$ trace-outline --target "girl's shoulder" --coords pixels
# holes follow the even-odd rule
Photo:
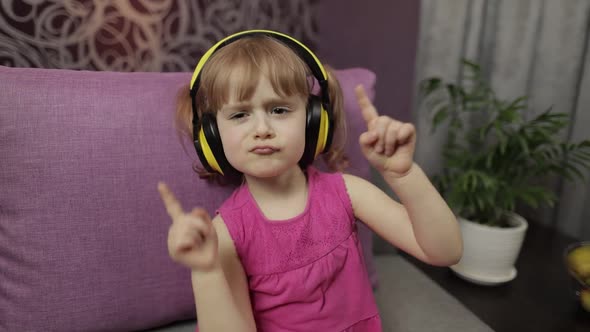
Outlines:
[[[352,203],[345,180],[347,174],[340,172],[326,172],[310,168],[310,174],[309,172],[310,181],[313,181],[313,187],[316,189],[312,191],[312,199],[316,201],[321,202],[323,206],[339,206],[343,207],[349,217],[354,218],[354,215],[352,207]]]
[[[333,184],[337,184],[343,180],[343,172],[331,172],[322,170],[312,166],[309,166],[307,170],[309,181]]]
[[[313,181],[321,186],[321,188],[329,188],[337,190],[346,190],[345,185],[344,187],[346,174],[342,172],[331,172],[320,170],[316,168],[311,167],[308,169],[310,181]]]
[[[229,197],[225,199],[225,200],[220,206],[217,211],[217,213],[222,212],[220,211],[228,212],[232,210],[241,209],[248,201],[247,186],[244,184],[242,184],[233,191]]]
[[[237,252],[240,253],[240,245],[243,241],[245,236],[244,232],[244,228],[242,215],[243,209],[247,204],[249,200],[249,195],[247,195],[247,188],[245,185],[241,185],[233,191],[231,195],[224,201],[216,211],[216,215],[220,216],[222,221],[226,228],[235,245]]]

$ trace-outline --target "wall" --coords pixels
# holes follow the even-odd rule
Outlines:
[[[192,71],[200,56],[214,43],[231,33],[246,29],[261,28],[283,31],[313,46],[316,35],[314,21],[313,0],[292,0],[288,1],[270,0],[246,1],[217,0],[211,1],[179,1],[175,0],[143,1],[92,0],[78,1],[41,0],[37,1],[9,0],[0,2],[0,65],[15,67],[29,67],[115,71]]]
[[[327,63],[337,68],[360,66],[369,68],[377,74],[376,105],[379,111],[405,121],[410,121],[414,80],[414,68],[419,20],[419,1],[399,1],[377,0],[367,2],[348,0],[321,0],[317,5],[317,18],[319,35],[318,54]]]
[[[419,21],[419,1],[399,1],[377,0],[372,1],[334,0],[321,0],[317,5],[317,20],[319,33],[317,51],[320,59],[336,68],[353,67],[367,67],[377,74],[376,96],[375,105],[379,112],[404,121],[411,121],[414,89],[415,64]],[[388,243],[376,236],[373,249],[377,253],[390,253],[393,249]],[[373,182],[391,196],[396,197],[378,173],[373,172]]]

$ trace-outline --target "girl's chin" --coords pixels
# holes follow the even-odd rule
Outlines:
[[[269,163],[268,164],[243,168],[239,170],[247,176],[258,178],[270,178],[285,174],[290,170],[296,167],[300,166],[296,165],[288,167],[284,166],[274,166]]]
[[[243,173],[247,176],[258,178],[270,178],[275,177],[281,174],[282,174],[281,170],[273,169],[264,169],[258,168],[260,169],[252,170],[247,170]]]

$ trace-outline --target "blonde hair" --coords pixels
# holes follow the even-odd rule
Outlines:
[[[267,76],[276,93],[281,97],[300,96],[306,101],[313,88],[314,80],[309,79],[312,75],[306,63],[289,47],[272,37],[256,35],[242,38],[231,43],[216,51],[203,67],[200,77],[200,81],[196,97],[196,106],[200,118],[204,112],[217,113],[229,100],[230,86],[235,87],[235,91],[238,101],[247,101],[252,97],[262,73]],[[322,154],[325,163],[331,171],[341,171],[348,166],[348,160],[344,153],[344,146],[346,135],[342,92],[339,84],[331,68],[326,67],[330,97],[334,121],[334,136],[331,147],[327,153]],[[178,95],[176,117],[176,127],[184,147],[183,137],[188,138],[192,142],[193,138],[191,97],[189,93],[190,87],[188,84],[182,87]],[[215,180],[219,183],[224,184],[223,177],[216,173],[209,172],[196,162],[193,167],[200,177]],[[235,75],[239,70],[242,75]]]

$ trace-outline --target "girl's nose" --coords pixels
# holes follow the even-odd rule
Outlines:
[[[258,138],[272,138],[274,135],[274,131],[270,122],[270,120],[266,114],[264,115],[258,116],[256,117],[255,132],[255,137]]]

